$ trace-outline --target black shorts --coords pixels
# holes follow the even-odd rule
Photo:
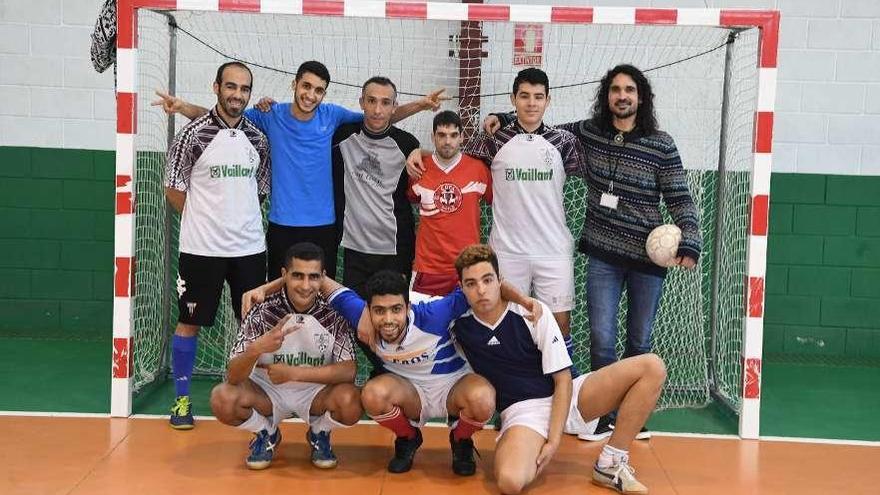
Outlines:
[[[276,224],[269,222],[267,232],[268,260],[268,280],[273,280],[281,276],[280,270],[283,265],[286,252],[290,246],[300,242],[311,242],[322,248],[325,259],[324,268],[328,277],[335,278],[336,272],[337,253],[339,244],[337,226],[333,224],[321,226],[307,227],[295,227]]]
[[[412,270],[412,257],[407,253],[396,255],[385,255],[369,254],[345,248],[343,256],[343,285],[353,290],[363,297],[366,282],[375,273],[382,270],[389,270],[401,273],[408,281],[411,276]]]
[[[266,283],[266,252],[253,255],[232,258],[201,256],[180,252],[179,259],[177,283],[179,316],[178,321],[184,324],[202,326],[213,326],[218,309],[224,281],[229,283],[232,307],[236,318],[241,320],[242,293]]]

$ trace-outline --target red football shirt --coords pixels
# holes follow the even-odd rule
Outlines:
[[[411,201],[419,204],[420,219],[416,237],[415,271],[434,274],[455,274],[454,260],[465,247],[480,241],[480,198],[491,204],[491,175],[487,166],[479,160],[463,154],[445,170],[438,166],[433,155],[422,160],[427,170],[418,181],[410,181],[408,192]]]

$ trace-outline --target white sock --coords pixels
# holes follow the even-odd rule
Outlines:
[[[236,427],[242,429],[255,433],[257,433],[265,429],[271,434],[274,434],[277,428],[273,423],[269,417],[264,416],[255,410],[254,409],[249,419]]]
[[[602,469],[618,464],[619,462],[628,460],[628,451],[615,448],[606,443],[603,447],[597,462],[597,466]]]
[[[351,426],[343,424],[334,419],[329,411],[320,416],[310,416],[310,427],[311,431],[316,433],[321,432],[328,432],[340,428],[347,428]]]

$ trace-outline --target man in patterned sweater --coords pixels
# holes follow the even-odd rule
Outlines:
[[[265,282],[265,244],[260,203],[268,193],[270,172],[268,140],[264,134],[242,114],[250,98],[252,77],[248,67],[238,61],[220,65],[213,87],[218,101],[213,109],[186,125],[175,138],[167,153],[165,188],[167,200],[181,214],[179,246],[180,250],[177,283],[179,317],[172,342],[172,365],[177,396],[170,420],[171,428],[183,430],[192,429],[194,424],[189,397],[189,386],[196,356],[197,338],[200,327],[213,325],[225,280],[229,283],[232,306],[237,317],[240,313],[242,293]]]
[[[678,265],[691,269],[695,267],[701,251],[701,239],[698,212],[691,197],[682,163],[673,138],[659,129],[654,112],[653,94],[649,81],[639,69],[630,65],[618,65],[607,72],[600,84],[590,119],[558,126],[575,134],[583,145],[588,160],[587,175],[588,195],[586,217],[578,249],[589,257],[586,286],[591,345],[591,364],[594,371],[616,362],[617,314],[622,291],[626,287],[628,300],[626,357],[650,353],[652,328],[662,293],[666,269],[651,262],[644,247],[650,231],[663,223],[660,208],[661,197],[674,222],[683,232],[678,251]],[[602,417],[596,432],[586,439],[598,440],[611,434],[611,417]],[[638,438],[647,438],[650,434],[644,429]]]
[[[281,439],[280,422],[289,417],[298,415],[309,427],[305,436],[311,448],[311,463],[318,468],[334,468],[338,463],[330,445],[331,429],[354,425],[361,416],[360,394],[353,383],[356,371],[352,329],[341,316],[328,305],[319,292],[325,272],[323,251],[314,243],[298,243],[288,249],[282,270],[281,289],[253,307],[248,311],[231,352],[226,381],[213,389],[211,399],[212,409],[219,421],[255,433],[246,462],[250,469],[267,469]]]

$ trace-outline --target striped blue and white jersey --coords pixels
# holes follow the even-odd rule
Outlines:
[[[414,382],[427,382],[444,379],[450,375],[470,371],[470,367],[458,350],[451,337],[450,329],[454,321],[469,309],[465,294],[458,288],[444,298],[411,304],[406,328],[401,342],[392,345],[378,338],[375,351],[387,370]],[[351,326],[356,328],[363,312],[367,307],[366,302],[352,290],[344,288],[333,293],[329,299],[331,306],[348,321]]]

